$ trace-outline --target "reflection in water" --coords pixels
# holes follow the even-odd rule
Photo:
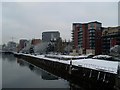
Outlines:
[[[68,88],[68,89],[70,88],[69,83],[69,82],[63,79],[58,78],[58,77],[48,73],[45,71],[21,59],[16,58],[12,55],[3,55],[2,59],[1,57],[2,65],[2,87],[5,88]]]
[[[42,76],[42,79],[47,80],[58,80],[58,77],[56,77],[48,73],[44,73],[44,71],[41,76]]]
[[[16,62],[16,60],[14,56],[15,55],[9,54],[4,54],[3,52],[2,56],[2,60],[6,60],[11,63],[14,62]],[[9,58],[9,59],[8,60],[8,58]]]
[[[17,57],[17,63],[21,66],[27,66],[30,70],[34,72],[38,75],[42,77],[43,80],[58,80],[58,77],[56,76],[51,75],[53,74],[48,73],[37,67],[21,59],[18,59]]]
[[[29,67],[29,68],[32,72],[34,70],[34,66],[30,64]]]

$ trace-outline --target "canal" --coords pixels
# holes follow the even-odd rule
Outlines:
[[[86,90],[91,89],[93,90],[94,87],[95,86],[88,86],[92,88],[87,88],[87,86],[85,85],[77,85],[72,82],[72,83],[66,80],[52,74],[30,63],[29,63],[25,60],[18,58],[14,57],[14,55],[10,54],[2,54],[2,57],[0,54],[0,61],[2,61],[2,88],[56,88],[54,89],[58,88],[62,88],[63,90],[63,88],[67,90],[73,90],[77,88],[79,88],[81,90]],[[100,90],[102,89],[98,87],[97,89],[95,88],[94,90]],[[108,90],[106,89],[105,89],[103,90]]]
[[[3,53],[1,60],[2,58],[2,88],[70,88],[69,82],[61,78],[51,74],[31,64],[26,62],[26,61],[17,58],[12,55],[4,55]]]

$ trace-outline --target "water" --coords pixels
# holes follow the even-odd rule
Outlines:
[[[59,77],[47,72],[48,71],[42,70],[43,69],[37,67],[34,65],[29,63],[22,59],[19,59],[15,57],[12,55],[7,55],[3,54],[2,57],[0,54],[0,64],[2,64],[2,83],[0,81],[0,86],[2,85],[2,88],[66,88],[68,90],[73,90],[77,88],[79,88],[81,90],[93,90],[94,87],[95,86],[88,86],[90,87],[92,88],[87,88],[86,84],[81,86],[77,85],[72,82],[72,83]],[[97,87],[97,89],[95,88],[94,90],[108,90],[106,89],[101,89]],[[118,88],[120,85],[120,79],[117,84]],[[1,78],[1,73],[0,76]],[[120,90],[119,88],[118,90]]]
[[[4,56],[0,57],[0,61],[2,61],[2,88],[70,88],[70,86],[69,82],[65,80],[60,78],[60,77],[55,76],[37,67],[36,67],[33,65],[21,59],[16,58],[12,55],[2,55]]]

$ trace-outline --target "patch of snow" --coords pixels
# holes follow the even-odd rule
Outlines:
[[[102,70],[103,71],[112,73],[117,74],[118,66],[118,62],[112,61],[101,60],[95,59],[83,59],[79,60],[75,60],[73,61],[73,65],[80,66],[92,69],[98,70]]]

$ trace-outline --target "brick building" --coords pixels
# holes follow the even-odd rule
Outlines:
[[[32,45],[36,45],[41,43],[41,39],[32,39],[31,43]]]
[[[27,46],[27,44],[29,41],[25,39],[21,39],[19,42],[19,45],[17,47],[17,51],[19,51],[23,49],[23,48]]]
[[[102,37],[102,43],[103,41],[102,46],[102,50],[103,54],[109,54],[110,52],[110,48],[115,46],[116,45],[120,45],[120,26],[116,27],[113,27],[103,28]]]
[[[102,50],[101,45],[102,39],[101,41],[102,30],[101,25],[103,25],[99,22],[95,21],[96,22],[82,23],[73,23],[72,37],[73,43],[73,48],[80,52],[80,54],[84,54],[82,53],[86,54],[91,53],[96,54],[100,54]]]

